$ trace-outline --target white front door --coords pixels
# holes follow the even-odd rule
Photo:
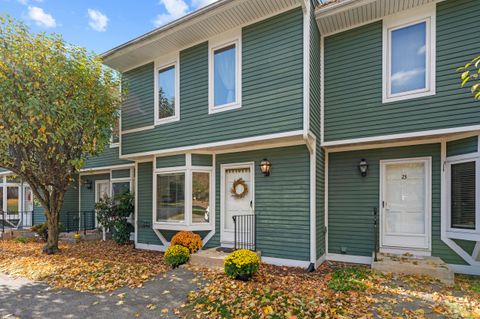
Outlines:
[[[381,240],[380,245],[385,251],[389,248],[415,252],[417,250],[421,250],[426,251],[430,250],[430,233],[431,179],[431,158],[421,158],[419,159],[395,160],[381,161],[381,179],[382,183],[381,196],[381,207],[380,226]]]
[[[231,247],[234,242],[234,225],[233,216],[238,215],[254,214],[254,163],[246,163],[244,164],[230,164],[221,166],[222,177],[221,193],[222,191],[221,206],[221,240],[222,246]]]
[[[100,200],[110,196],[110,181],[108,180],[97,180],[95,183],[95,203],[98,203]],[[95,227],[98,227],[97,215],[95,211]]]

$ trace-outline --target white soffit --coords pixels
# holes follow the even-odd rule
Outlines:
[[[102,54],[103,63],[119,71],[125,71],[149,62],[164,54],[178,50],[183,49],[206,40],[211,37],[236,27],[247,25],[261,19],[301,5],[305,7],[306,0],[221,0],[194,12],[121,45]]]
[[[360,25],[383,18],[383,17],[430,3],[439,1],[437,0],[337,0],[317,7],[316,12],[317,23],[321,34],[325,36]]]

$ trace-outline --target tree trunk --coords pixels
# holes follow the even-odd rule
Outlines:
[[[47,219],[48,233],[47,241],[42,251],[47,254],[53,254],[59,251],[58,245],[59,233],[59,218],[60,210],[54,208],[45,212],[46,218]],[[56,203],[50,207],[58,207],[57,203]]]

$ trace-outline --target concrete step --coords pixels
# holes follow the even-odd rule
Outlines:
[[[379,253],[377,260],[372,263],[372,269],[385,273],[395,273],[411,275],[418,275],[427,276],[440,281],[448,285],[454,285],[454,273],[444,261],[437,257],[427,256],[416,256],[409,254],[399,255]]]
[[[191,255],[189,263],[193,266],[203,268],[209,268],[209,269],[222,271],[224,268],[224,260],[233,250],[229,249],[225,249],[218,247],[220,248],[213,248],[199,251]],[[261,253],[257,250],[257,255],[261,258]]]

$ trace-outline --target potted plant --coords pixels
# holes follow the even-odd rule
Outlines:
[[[258,270],[260,265],[260,260],[258,256],[255,252],[249,250],[243,249],[239,249],[228,255],[224,262],[224,270],[227,275],[232,278],[244,281],[248,281]]]

